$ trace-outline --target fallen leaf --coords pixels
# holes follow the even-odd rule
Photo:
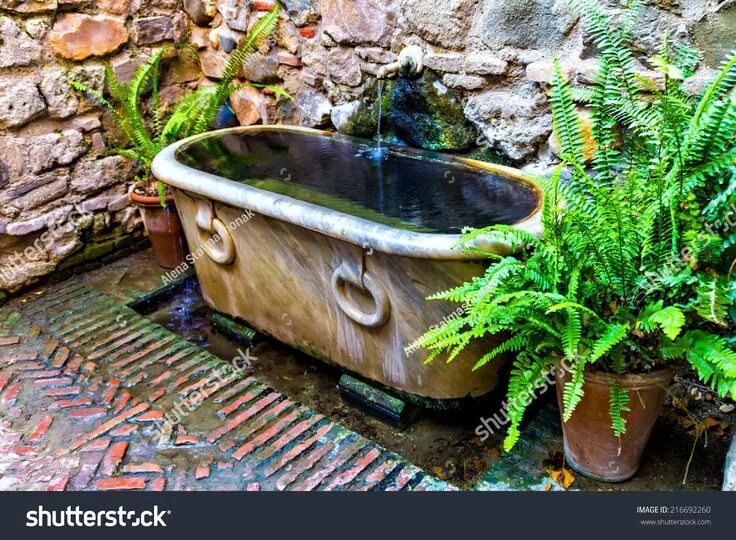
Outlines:
[[[443,468],[438,466],[433,467],[433,469],[434,474],[440,479],[443,480],[447,480],[448,476]]]
[[[501,457],[501,453],[499,449],[500,448],[495,447],[493,448],[492,448],[488,451],[488,455],[493,458],[499,458]]]
[[[575,477],[568,469],[564,468],[557,470],[548,469],[547,472],[554,482],[566,490],[575,482]]]
[[[544,489],[544,491],[550,491],[552,488],[552,484],[547,484]]]

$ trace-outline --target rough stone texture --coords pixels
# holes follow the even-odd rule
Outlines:
[[[465,107],[465,113],[469,120],[478,127],[491,147],[500,151],[513,160],[522,160],[531,156],[536,152],[538,145],[548,137],[551,131],[551,118],[546,112],[543,95],[536,90],[533,84],[527,83],[515,87],[492,90],[470,97]]]
[[[20,79],[8,79],[2,78],[0,82],[0,128],[16,127],[24,125],[44,112],[46,107],[37,87],[32,81]]]
[[[719,11],[711,14],[698,21],[694,29],[694,37],[699,47],[703,49],[706,63],[712,67],[717,67],[736,46],[736,4],[729,2],[723,2]]]
[[[115,51],[128,41],[128,34],[122,22],[105,16],[92,16],[76,13],[64,13],[57,18],[49,37],[51,46],[55,53],[61,57],[76,60],[83,60],[92,56],[104,56]]]
[[[268,101],[258,89],[248,86],[231,94],[230,99],[231,105],[241,126],[255,124],[264,119],[268,121],[268,114],[267,109]]]
[[[386,45],[395,20],[386,3],[381,0],[322,0],[322,16],[325,31],[338,43],[354,45],[369,44]]]
[[[174,39],[174,25],[171,17],[159,16],[136,19],[133,24],[133,38],[135,43],[140,46],[156,44],[165,41],[169,41]]]
[[[519,2],[515,0],[484,0],[474,31],[477,32],[482,42],[491,47],[508,46],[524,49],[537,49],[554,50],[562,44],[577,18],[559,2],[555,0],[540,0],[533,2]]]
[[[135,169],[133,163],[129,160],[121,156],[110,156],[98,160],[81,162],[74,167],[70,186],[74,192],[83,194],[96,192],[114,185],[124,183],[128,181],[133,177]]]
[[[463,65],[465,72],[472,74],[485,76],[494,75],[502,75],[506,73],[508,69],[508,62],[495,57],[488,53],[475,52],[467,55]]]
[[[327,57],[328,74],[333,81],[339,84],[344,84],[350,86],[358,86],[362,81],[362,73],[357,57],[350,49],[339,47],[331,50]]]
[[[58,7],[57,0],[0,0],[0,8],[12,12],[26,15],[51,12],[55,11]]]
[[[357,114],[361,106],[361,100],[356,100],[354,101],[334,106],[331,111],[331,122],[339,132],[344,132],[344,128],[348,125],[349,121]]]
[[[398,0],[397,11],[409,30],[419,35],[429,43],[451,49],[463,47],[465,39],[469,30],[469,22],[473,19],[477,6],[477,0],[447,0],[440,2],[433,0]]]
[[[41,56],[42,47],[27,34],[11,19],[7,17],[0,17],[0,68],[5,68],[21,66],[28,66],[39,60]]]
[[[462,71],[464,62],[464,55],[456,53],[439,53],[429,52],[424,58],[425,67],[438,71],[454,73],[458,73]]]
[[[58,66],[54,66],[44,70],[40,84],[40,89],[47,104],[49,116],[53,118],[66,118],[75,114],[79,104],[76,93],[71,88],[66,79],[66,71]]]
[[[102,11],[114,14],[119,15],[127,14],[130,8],[130,0],[96,0],[96,6]]]
[[[207,26],[214,18],[217,12],[215,2],[210,0],[183,0],[183,8],[195,24],[201,26]]]

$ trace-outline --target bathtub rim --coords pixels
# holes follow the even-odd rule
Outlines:
[[[174,155],[181,146],[206,138],[234,133],[266,131],[281,131],[332,137],[337,137],[339,133],[297,126],[271,125],[243,126],[207,132],[181,140],[165,148],[154,158],[151,169],[154,176],[171,187],[215,201],[300,226],[355,245],[365,249],[374,249],[387,254],[416,258],[443,260],[487,260],[485,256],[467,251],[456,245],[463,235],[457,234],[416,232],[397,228],[247,185],[237,181],[199,170],[179,162]],[[437,153],[457,162],[522,182],[537,194],[537,207],[526,218],[512,226],[538,236],[542,235],[541,212],[544,193],[533,178],[514,168],[446,154]],[[514,248],[506,243],[480,237],[465,245],[501,255],[513,254]]]

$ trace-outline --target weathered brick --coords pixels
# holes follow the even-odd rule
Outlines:
[[[140,490],[145,489],[146,483],[146,479],[141,477],[119,476],[118,477],[104,478],[97,480],[96,484],[96,488],[101,491],[122,490]]]
[[[126,474],[152,473],[156,473],[163,474],[164,472],[163,468],[159,464],[152,462],[145,462],[143,463],[135,463],[127,464],[122,468],[122,472]]]
[[[216,441],[227,433],[235,429],[257,413],[280,397],[278,393],[273,392],[257,402],[248,409],[227,422],[221,427],[213,431],[208,437],[208,441],[212,443]]]
[[[52,402],[49,407],[49,410],[65,409],[67,408],[87,406],[93,403],[92,398],[85,397],[81,398],[72,399],[64,400],[60,400]]]
[[[99,471],[101,475],[109,476],[113,475],[122,461],[128,447],[128,441],[120,441],[111,445],[102,460]]]
[[[252,452],[257,448],[266,443],[298,418],[299,414],[299,411],[293,411],[281,419],[280,419],[256,437],[242,446],[235,452],[233,454],[233,459],[240,460],[247,455]]]
[[[54,421],[54,417],[50,415],[41,418],[33,431],[28,438],[28,442],[36,442],[42,439]]]
[[[107,409],[100,407],[93,407],[89,408],[77,409],[68,413],[67,416],[69,418],[95,418],[103,416],[107,413]]]
[[[106,433],[128,419],[133,417],[147,410],[150,406],[147,404],[141,404],[119,415],[81,437],[71,444],[68,451],[72,451],[101,435]]]
[[[65,387],[45,389],[44,395],[50,397],[64,396],[77,395],[81,392],[81,388],[78,386],[69,386]]]

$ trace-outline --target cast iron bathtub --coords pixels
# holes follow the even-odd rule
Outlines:
[[[281,126],[258,126],[219,131],[182,141],[164,150],[153,162],[154,175],[172,187],[205,301],[215,310],[248,322],[260,331],[309,354],[422,403],[452,402],[489,393],[496,385],[502,359],[472,373],[473,364],[494,341],[476,342],[449,365],[441,359],[425,364],[426,352],[405,349],[430,327],[457,316],[459,304],[424,300],[429,294],[450,288],[485,271],[484,258],[456,247],[461,227],[508,223],[539,234],[541,196],[536,186],[515,169],[400,147],[389,147],[383,160],[371,155],[374,142],[309,129]],[[485,249],[508,252],[506,245],[483,245]]]

